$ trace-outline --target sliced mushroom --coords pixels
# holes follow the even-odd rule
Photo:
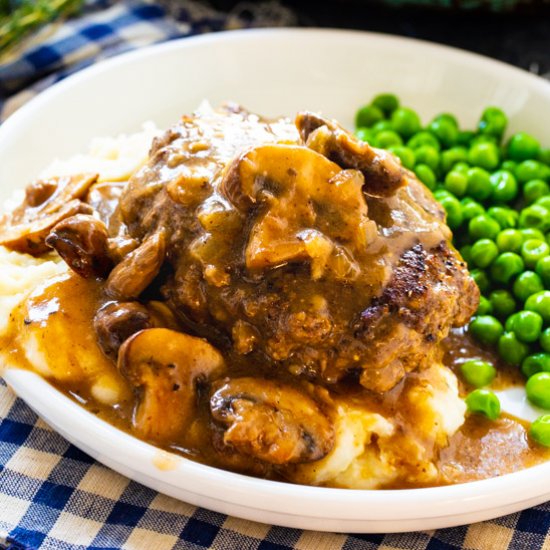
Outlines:
[[[79,214],[63,220],[55,225],[45,241],[47,245],[55,249],[71,269],[84,278],[105,277],[112,267],[112,263],[108,255],[108,230],[104,223],[90,215]]]
[[[86,173],[67,176],[63,176],[51,178],[47,180],[41,180],[56,184],[56,190],[40,207],[43,213],[48,214],[54,212],[71,200],[76,199],[82,199],[86,194],[88,190],[98,179],[98,174]]]
[[[153,300],[146,303],[146,307],[151,317],[152,323],[154,327],[163,328],[169,328],[175,330],[179,330],[179,324],[173,312],[164,302]]]
[[[57,183],[51,180],[38,180],[28,185],[25,191],[25,200],[28,206],[32,208],[38,207],[49,199],[57,189]]]
[[[364,182],[363,176],[358,170],[343,170],[336,164],[317,152],[302,146],[279,144],[271,144],[254,148],[235,160],[224,175],[221,184],[222,191],[237,208],[248,211],[253,204],[261,203],[257,220],[251,231],[245,254],[246,266],[251,269],[271,267],[294,261],[312,260],[312,277],[319,278],[335,247],[335,241],[344,243],[354,250],[364,251],[376,228],[367,216],[367,205],[362,190]]]
[[[160,231],[147,238],[140,246],[128,254],[111,272],[106,282],[105,289],[107,295],[117,299],[129,300],[137,298],[149,285],[158,274],[165,259],[165,233]]]
[[[150,313],[146,307],[138,302],[109,302],[99,309],[95,316],[93,321],[98,343],[105,354],[110,357],[116,360],[120,346],[132,335],[142,330],[153,327],[153,322]]]
[[[144,304],[136,301],[124,302],[111,301],[107,303],[97,311],[93,321],[98,343],[105,354],[116,361],[119,349],[123,342],[135,333],[148,328],[169,328],[178,331],[179,325],[174,315],[165,303],[157,301],[151,301]]]
[[[165,444],[178,441],[186,428],[194,418],[197,399],[197,383],[201,381],[205,382],[221,375],[225,367],[222,355],[205,340],[179,332],[162,328],[150,328],[137,333],[124,342],[119,351],[118,369],[141,394],[133,416],[133,427],[139,437],[153,442]]]
[[[241,453],[272,464],[304,463],[320,459],[332,449],[334,438],[333,427],[315,400],[304,393],[290,386],[277,382],[260,378],[244,377],[220,381],[215,385],[210,401],[210,408],[214,420],[225,427],[223,443]]]
[[[78,213],[91,213],[92,208],[78,200],[83,197],[87,190],[97,179],[97,174],[79,174],[72,176],[57,177],[35,181],[27,187],[25,199],[21,205],[0,220],[0,244],[14,250],[35,255],[39,255],[49,250],[45,240],[53,226],[68,217]]]
[[[120,198],[127,182],[102,182],[92,185],[88,191],[86,198],[86,202],[91,205],[98,214],[101,220],[107,225],[118,207]]]
[[[399,162],[391,155],[381,150],[376,149],[356,138],[337,124],[313,113],[307,112],[298,113],[295,123],[305,144],[309,147],[325,156],[343,168],[360,170],[365,177],[365,192],[373,196],[384,197],[393,195],[397,189],[405,185],[404,174]]]
[[[65,219],[80,213],[90,214],[92,210],[91,207],[80,201],[75,199],[62,206],[53,213],[39,217],[31,221],[12,224],[4,218],[4,223],[0,225],[0,244],[15,251],[22,252],[37,256],[50,250],[50,248],[45,242],[52,228],[60,222]]]

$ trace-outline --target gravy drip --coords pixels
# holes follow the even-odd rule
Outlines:
[[[58,277],[40,287],[12,313],[8,331],[0,339],[0,348],[5,364],[31,370],[44,377],[58,389],[97,416],[124,431],[132,434],[132,416],[137,396],[116,369],[116,365],[101,352],[94,338],[91,318],[105,301],[99,283],[70,273]],[[471,415],[442,451],[436,463],[440,473],[437,485],[453,484],[488,478],[526,468],[548,459],[549,452],[528,440],[526,424],[506,414],[493,423],[477,415]],[[169,442],[159,445],[163,449],[206,464],[249,473],[270,479],[284,480],[276,469],[255,464],[220,464],[219,454],[214,451],[209,437],[210,421],[206,406],[199,406],[195,420],[179,445]],[[351,406],[363,406],[369,410],[394,417],[403,430],[412,429],[407,424],[408,411],[400,406],[399,397],[406,384],[412,383],[416,374],[412,373],[394,389],[380,396],[346,380],[333,384],[324,384],[331,394]],[[498,359],[492,351],[481,347],[462,329],[455,329],[443,343],[443,362],[451,369],[457,372],[461,363],[471,358],[482,358],[498,363]],[[235,376],[258,376],[258,367],[246,361],[238,353],[227,357]],[[499,363],[496,385],[499,389],[518,384],[520,377],[516,371]],[[277,379],[284,382],[292,381],[294,376],[279,370]],[[385,488],[397,489],[423,485],[396,483]],[[162,460],[162,469],[174,467],[171,461]],[[464,386],[458,377],[462,395],[471,389]],[[116,398],[108,399],[109,389]]]

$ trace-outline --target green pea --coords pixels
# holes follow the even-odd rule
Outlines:
[[[501,252],[520,252],[524,239],[521,231],[514,229],[505,229],[497,235],[496,242],[497,246]]]
[[[428,165],[424,164],[417,164],[414,169],[416,175],[420,181],[430,189],[434,189],[437,181],[436,177],[432,169]]]
[[[516,166],[515,175],[518,181],[522,183],[535,179],[548,179],[550,168],[540,162],[533,160],[525,160]]]
[[[546,256],[539,259],[536,264],[535,268],[535,272],[538,274],[542,281],[543,285],[550,289],[550,256]]]
[[[526,300],[525,305],[525,309],[538,313],[543,319],[545,324],[550,324],[550,290],[543,290],[532,295]]]
[[[539,152],[540,146],[539,142],[532,136],[524,132],[518,132],[511,137],[507,145],[507,153],[510,158],[517,161],[521,161],[536,158]]]
[[[514,282],[513,287],[514,294],[522,303],[530,296],[544,289],[544,286],[540,276],[536,273],[532,271],[525,271],[519,275]]]
[[[541,333],[543,321],[541,316],[537,313],[532,311],[521,311],[512,315],[506,322],[506,330],[514,333],[521,342],[530,343],[537,341],[539,338]]]
[[[476,389],[467,396],[465,400],[468,411],[472,413],[482,414],[491,420],[496,420],[500,414],[500,402],[497,396],[489,390],[483,389]]]
[[[469,330],[478,341],[484,344],[496,344],[504,331],[502,324],[498,319],[490,315],[480,315],[472,319],[469,326]]]
[[[489,278],[486,272],[481,269],[478,268],[470,270],[470,274],[480,290],[481,294],[485,294],[489,292],[491,285]]]
[[[393,94],[387,93],[376,95],[372,102],[372,105],[378,108],[382,111],[387,115],[389,115],[399,107],[399,99]]]
[[[528,205],[533,203],[538,199],[546,195],[550,194],[550,186],[544,181],[540,179],[529,180],[524,186],[523,191],[523,196],[525,201]]]
[[[457,229],[462,224],[463,220],[462,208],[460,203],[457,198],[452,196],[448,196],[443,198],[438,202],[442,205],[446,212],[446,222],[451,229]]]
[[[439,186],[438,186],[434,189],[433,194],[436,200],[440,202],[443,198],[448,197],[450,197],[457,198],[448,191],[443,187]]]
[[[427,131],[421,131],[412,136],[407,142],[407,146],[412,149],[415,150],[424,145],[429,145],[433,147],[439,151],[441,147],[439,142],[434,135]]]
[[[503,161],[500,168],[503,170],[506,170],[514,174],[517,167],[517,162],[508,159]]]
[[[550,327],[549,327],[542,331],[539,341],[541,348],[545,351],[550,353]]]
[[[457,162],[453,168],[453,170],[459,172],[464,173],[467,175],[471,167],[468,163],[464,162]]]
[[[486,296],[481,295],[480,298],[479,304],[476,313],[476,315],[489,315],[493,312],[493,308],[491,303],[490,300],[485,297]]]
[[[521,235],[522,233],[523,242],[533,239],[538,240],[544,241],[545,239],[544,234],[538,229],[532,227],[530,228],[524,228],[520,229]]]
[[[518,185],[516,179],[513,174],[504,170],[500,170],[493,173],[490,177],[492,188],[492,199],[498,202],[509,202],[516,198],[518,191]]]
[[[464,220],[469,220],[477,216],[485,213],[485,209],[481,204],[474,200],[469,197],[466,197],[461,200],[462,210]]]
[[[386,131],[391,131],[395,130],[391,122],[387,120],[381,120],[373,125],[371,129],[372,129],[373,132],[375,136],[376,135],[381,132]]]
[[[498,283],[506,285],[510,282],[512,278],[523,272],[525,267],[523,259],[519,255],[512,252],[503,252],[492,262],[490,273],[493,280]]]
[[[498,342],[498,349],[500,357],[509,364],[514,365],[520,365],[529,352],[529,346],[519,340],[514,332],[505,332],[500,338]]]
[[[550,148],[545,147],[545,148],[541,147],[537,155],[537,160],[545,164],[550,165]]]
[[[471,245],[463,245],[459,250],[459,252],[462,257],[466,262],[469,266],[472,262],[471,257]]]
[[[452,114],[450,113],[442,113],[438,115],[432,120],[443,120],[458,128],[458,121],[456,117]]]
[[[534,228],[539,230],[544,233],[550,229],[550,210],[538,204],[534,204],[525,208],[520,212],[519,221],[519,227],[524,228]]]
[[[492,135],[500,139],[506,128],[508,121],[507,117],[502,110],[496,107],[487,107],[484,111],[478,124],[478,131],[483,134],[487,134]]]
[[[546,447],[550,447],[550,415],[542,415],[534,421],[531,425],[529,432],[529,436],[536,442],[541,445]]]
[[[474,167],[469,169],[467,173],[468,181],[467,191],[468,195],[477,200],[482,201],[486,199],[491,195],[493,190],[490,179],[490,175],[485,169],[478,167]],[[456,170],[456,165],[454,169]]]
[[[498,139],[494,136],[487,135],[481,134],[476,134],[472,140],[470,144],[470,148],[471,147],[478,144],[489,143],[496,146],[498,143]]]
[[[416,157],[417,163],[421,164],[425,164],[429,166],[434,172],[437,168],[439,163],[439,152],[436,148],[431,145],[422,145],[415,150]]]
[[[525,264],[528,268],[534,268],[538,260],[548,256],[550,252],[550,246],[545,241],[536,239],[529,239],[522,244],[521,254],[524,260]]]
[[[375,143],[377,147],[382,148],[387,148],[391,146],[395,146],[402,145],[403,143],[401,136],[396,132],[392,130],[385,130],[378,133],[376,137]]]
[[[550,212],[550,195],[549,195],[542,197],[538,198],[535,202],[536,205],[541,206],[549,210]]]
[[[449,147],[456,143],[458,136],[458,128],[455,122],[447,117],[440,117],[435,118],[429,125],[428,128],[438,139],[445,147]]]
[[[373,133],[372,129],[364,127],[361,127],[356,130],[355,134],[359,139],[363,141],[371,144],[374,143],[375,137],[374,133]]]
[[[468,182],[467,175],[463,173],[454,170],[446,174],[444,186],[447,189],[455,195],[461,197],[466,193]]]
[[[477,240],[483,238],[487,238],[493,240],[496,238],[501,229],[497,221],[485,214],[474,217],[470,221],[467,228],[472,239]]]
[[[388,148],[389,151],[400,159],[403,166],[408,169],[412,170],[416,162],[416,157],[414,151],[408,147],[399,145],[395,145]]]
[[[395,130],[404,137],[407,138],[420,131],[421,125],[418,115],[414,110],[404,107],[399,107],[391,115],[391,121]]]
[[[496,376],[496,370],[493,365],[485,361],[479,360],[469,360],[461,365],[461,372],[466,382],[472,386],[479,388],[490,384]]]
[[[498,147],[493,143],[489,142],[475,143],[470,149],[468,155],[468,160],[470,164],[489,170],[493,170],[499,165],[499,154]]]
[[[550,353],[537,353],[527,356],[522,363],[521,368],[523,374],[528,378],[535,374],[539,372],[550,372]]]
[[[357,111],[356,115],[355,120],[356,127],[364,127],[369,128],[378,122],[384,119],[384,114],[381,109],[374,105],[365,105]]]
[[[505,229],[517,227],[519,215],[517,211],[507,207],[495,206],[488,209],[487,214],[498,222],[501,228]]]
[[[442,152],[440,158],[440,165],[443,172],[446,173],[450,171],[458,162],[463,162],[467,161],[468,157],[468,150],[464,147],[460,147],[451,148]]]
[[[475,135],[476,134],[472,131],[459,131],[456,141],[458,145],[467,146],[469,146],[471,142]]]
[[[489,266],[499,253],[497,245],[491,239],[480,239],[473,244],[471,250],[471,257],[472,261],[477,267],[484,268]]]
[[[491,303],[494,315],[501,318],[506,318],[516,311],[517,304],[512,294],[507,290],[499,289],[492,292],[489,296],[489,300]]]
[[[525,388],[527,398],[535,405],[544,409],[550,409],[550,372],[538,372],[531,376],[527,381]]]

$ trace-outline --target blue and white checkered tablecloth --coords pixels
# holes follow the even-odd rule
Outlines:
[[[439,531],[381,535],[353,535],[304,531],[255,523],[204,510],[159,494],[104,467],[74,447],[45,424],[0,380],[0,549],[46,549],[50,550],[91,549],[165,550],[173,548],[235,550],[259,549],[346,550],[451,550],[550,549],[550,503],[491,521]],[[88,2],[82,16],[61,26],[44,41],[26,50],[24,55],[0,66],[0,121],[37,93],[69,74],[102,58],[130,49],[178,37],[254,23],[253,19],[241,20],[235,12],[228,15],[187,0],[172,2],[177,21],[157,5],[137,0],[115,2],[93,0]],[[263,19],[264,24],[292,21],[292,14],[273,1],[264,4],[262,14],[276,14],[276,20]],[[259,4],[248,2],[245,7],[248,12]]]

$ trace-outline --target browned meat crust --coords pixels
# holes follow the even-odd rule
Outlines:
[[[364,387],[378,391],[390,390],[408,371],[430,364],[439,343],[452,326],[463,325],[475,311],[478,291],[458,253],[447,242],[451,234],[442,221],[442,211],[428,191],[410,174],[401,169],[396,160],[360,142],[332,122],[309,114],[299,115],[298,123],[306,148],[292,124],[284,120],[268,122],[239,109],[200,117],[186,117],[154,144],[148,165],[132,179],[121,199],[121,214],[131,236],[141,242],[162,230],[166,236],[166,256],[173,270],[164,278],[163,295],[187,328],[236,355],[249,354],[264,372],[282,369],[327,383],[357,372]]]
[[[282,369],[330,382],[357,372],[364,387],[378,391],[390,390],[408,371],[431,363],[438,344],[453,326],[465,324],[475,310],[478,291],[456,251],[446,243],[450,235],[441,220],[441,208],[417,180],[400,168],[396,161],[361,143],[333,123],[308,114],[298,116],[298,126],[306,143],[317,149],[310,154],[288,122],[270,123],[241,111],[203,117],[187,117],[153,144],[149,165],[133,179],[121,199],[121,213],[132,237],[142,241],[162,229],[166,234],[166,252],[174,273],[166,278],[162,292],[172,308],[192,331],[207,337],[233,354],[248,354],[261,364],[260,370]],[[327,194],[336,175],[342,181],[340,194]],[[315,184],[303,174],[314,174],[320,178]],[[276,143],[282,141],[289,148],[286,154]],[[346,148],[345,153],[335,154],[337,146]],[[278,155],[276,166],[268,160]],[[328,164],[320,153],[328,153]],[[359,193],[362,184],[367,194]]]
[[[393,385],[392,381],[401,379],[404,374],[434,359],[434,353],[438,353],[438,349],[434,344],[447,336],[450,320],[455,327],[465,324],[478,304],[478,293],[465,269],[465,263],[456,261],[456,256],[447,243],[443,242],[428,252],[418,243],[403,254],[395,269],[392,279],[381,295],[374,298],[369,306],[361,314],[355,325],[356,337],[369,343],[373,364],[384,365],[379,369],[365,369],[361,375],[361,383],[367,387],[377,386],[383,388]]]
[[[66,181],[37,183],[29,189],[26,202],[4,224],[1,242],[19,249],[32,232],[41,251],[47,244],[58,249],[71,267],[83,277],[104,277],[104,295],[117,304],[98,313],[94,322],[106,354],[114,358],[123,341],[138,330],[173,326],[206,338],[223,352],[235,370],[246,363],[264,376],[285,373],[329,384],[354,375],[365,388],[382,393],[392,388],[410,371],[430,364],[451,327],[464,325],[477,308],[478,290],[456,250],[449,244],[450,232],[444,222],[444,213],[426,188],[393,157],[358,140],[334,122],[308,112],[297,115],[296,126],[286,119],[268,121],[232,105],[216,112],[186,117],[152,144],[148,164],[134,175],[124,190],[92,187],[88,197],[104,220],[82,215],[42,222],[44,217],[73,203],[91,208],[78,200],[96,180],[95,176],[81,176]],[[144,300],[164,300],[172,311],[152,314],[138,303]],[[70,201],[67,205],[58,203],[61,196]]]

